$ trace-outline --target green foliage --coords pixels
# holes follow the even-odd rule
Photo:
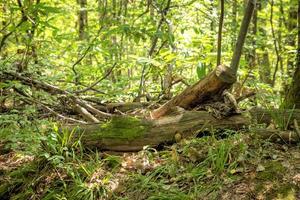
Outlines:
[[[197,71],[198,79],[203,79],[201,78],[205,77],[206,73],[206,69],[207,71],[205,64],[199,62],[197,67]]]
[[[48,123],[44,120],[32,122],[32,117],[35,117],[34,112],[36,111],[28,109],[21,112],[16,110],[12,110],[9,114],[0,115],[0,135],[1,141],[5,143],[5,148],[17,151],[22,151],[30,154],[34,154],[38,149],[41,138],[41,133],[38,128],[41,124]]]
[[[39,154],[39,158],[40,157],[44,158],[55,167],[59,167],[62,168],[66,165],[65,164],[69,162],[78,160],[83,158],[83,148],[81,144],[80,138],[81,137],[77,135],[76,136],[75,131],[68,132],[70,131],[60,130],[55,124],[54,127],[42,138],[41,143],[42,153]]]
[[[225,182],[232,181],[233,177],[249,158],[264,158],[258,153],[248,154],[249,147],[240,135],[223,131],[224,136],[211,136],[185,141],[159,153],[147,148],[143,150],[143,164],[160,159],[152,169],[137,169],[133,172],[124,171],[122,157],[114,156],[105,157],[97,152],[86,152],[81,143],[81,136],[77,132],[60,130],[49,118],[45,119],[43,106],[56,105],[54,110],[64,110],[66,105],[61,105],[62,100],[30,86],[25,86],[18,81],[6,79],[4,72],[10,71],[54,85],[69,92],[80,90],[100,80],[92,89],[79,95],[86,97],[96,97],[104,102],[132,101],[139,94],[143,95],[148,94],[156,100],[160,98],[167,82],[181,76],[185,83],[180,82],[172,86],[170,96],[174,95],[190,84],[202,79],[216,67],[217,46],[218,2],[205,0],[172,0],[168,9],[168,0],[134,1],[101,0],[95,1],[87,1],[87,5],[79,5],[81,1],[57,0],[32,1],[0,0],[0,42],[1,46],[0,57],[0,147],[4,146],[6,152],[35,155],[34,161],[0,173],[0,198],[23,199],[104,199],[112,198],[125,199],[200,199],[207,196],[212,199],[218,199],[218,192]],[[292,78],[296,54],[296,0],[276,1],[273,8],[268,0],[262,0],[258,6],[256,20],[252,20],[239,68],[238,79],[245,87],[254,88],[257,93],[256,99],[241,104],[245,108],[255,105],[271,108],[276,108],[283,104],[283,97]],[[111,139],[122,139],[127,142],[134,138],[142,137],[148,131],[149,125],[139,118],[117,116],[98,127],[89,137],[94,140],[105,137]],[[222,64],[229,65],[234,49],[244,10],[244,0],[225,2],[225,17],[222,47]],[[286,172],[282,164],[277,162],[266,163],[266,171],[257,173],[262,180],[275,181],[269,176],[283,177],[279,175]],[[274,122],[279,129],[288,130],[291,119],[271,113]],[[125,187],[121,194],[112,192],[112,182],[124,178],[122,173],[126,174]],[[274,11],[272,22],[275,30],[271,30],[270,10]],[[116,62],[116,66],[109,75],[107,73]],[[37,101],[27,103],[31,98]],[[2,175],[10,178],[2,180]]]

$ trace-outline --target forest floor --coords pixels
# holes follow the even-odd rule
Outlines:
[[[245,199],[300,199],[300,155],[299,146],[283,143],[274,143],[256,138],[251,132],[235,132],[224,130],[221,137],[219,131],[214,134],[187,140],[182,140],[172,145],[160,147],[156,149],[145,147],[145,149],[137,153],[94,152],[82,149],[74,143],[70,146],[61,144],[43,144],[40,153],[33,155],[27,155],[18,151],[12,151],[2,152],[0,159],[0,199],[131,199],[206,199],[234,199],[238,200]]]

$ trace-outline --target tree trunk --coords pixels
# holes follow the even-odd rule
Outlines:
[[[283,131],[275,129],[255,129],[251,131],[257,135],[254,135],[260,138],[269,140],[275,142],[282,141],[286,143],[295,143],[299,142],[299,136],[296,132],[292,131]]]
[[[240,129],[249,125],[250,119],[242,115],[236,115],[222,119],[217,119],[207,112],[199,111],[189,111],[187,112],[177,113],[177,115],[163,117],[157,120],[138,119],[133,117],[125,116],[114,116],[109,122],[102,124],[92,124],[76,126],[77,125],[71,125],[62,127],[63,130],[74,130],[79,134],[81,134],[81,141],[85,146],[98,148],[103,150],[122,151],[137,151],[143,149],[144,146],[148,145],[154,147],[160,144],[175,141],[175,135],[184,138],[197,135],[198,132],[208,129],[210,130],[218,128],[223,129],[229,128],[232,129]]]
[[[232,43],[231,45],[233,50],[235,43],[234,41],[236,40],[237,28],[237,11],[238,5],[237,0],[233,0],[232,5],[232,20],[231,24],[232,30]]]
[[[221,9],[219,21],[218,38],[217,56],[217,65],[218,67],[221,63],[221,59],[222,45],[222,31],[223,27],[224,15],[224,0],[222,0],[220,1],[221,5]]]
[[[106,123],[85,124],[75,125],[63,125],[61,129],[69,131],[75,130],[77,134],[80,134],[82,144],[91,148],[98,148],[102,150],[123,151],[137,151],[143,149],[144,146],[148,145],[152,147],[156,147],[160,144],[175,142],[175,137],[184,138],[195,136],[202,131],[220,129],[227,129],[238,130],[246,128],[251,124],[256,123],[268,123],[272,121],[273,114],[275,113],[287,121],[293,122],[295,119],[300,122],[300,110],[270,110],[258,109],[256,108],[243,115],[235,115],[221,119],[217,119],[207,112],[201,111],[185,111],[179,112],[153,120],[147,119],[140,119],[128,116],[114,116]],[[289,136],[290,131],[284,131],[264,129],[254,129],[253,132],[258,134],[263,138],[272,138],[277,139],[278,137],[271,135],[278,133],[282,134],[284,140],[290,142],[297,140],[295,134]]]
[[[278,44],[276,43],[278,43],[275,33],[273,22],[274,5],[274,0],[271,0],[271,10],[270,19],[271,29],[274,45],[274,47],[276,55],[276,63],[273,75],[272,82],[272,87],[274,87],[275,86],[276,76],[278,69],[279,63],[281,59],[281,58],[278,48]]]
[[[287,40],[287,44],[292,47],[294,47],[296,46],[295,39],[296,38],[294,32],[294,31],[297,27],[297,0],[290,0],[289,5],[289,10],[287,23],[288,33]],[[289,53],[288,55],[287,62],[287,72],[289,76],[292,76],[295,69],[294,68],[295,63],[294,62],[294,58],[293,54]]]
[[[271,85],[272,84],[271,75],[270,63],[268,50],[264,48],[263,49],[264,52],[261,54],[263,55],[259,54],[258,55],[259,69],[259,73],[260,81],[267,84]]]
[[[87,0],[78,0],[79,6],[80,4],[80,9],[78,13],[78,28],[79,40],[83,40],[87,38],[87,33],[86,31],[88,18],[87,20]]]
[[[296,108],[300,108],[300,3],[298,0],[298,43],[296,61],[296,69],[293,78],[293,80],[288,93],[286,97],[286,99],[284,107],[287,108],[291,108],[295,107]]]
[[[237,72],[240,59],[242,52],[243,47],[248,29],[248,28],[250,24],[252,15],[256,4],[256,0],[248,0],[247,6],[245,12],[239,34],[235,48],[231,62],[230,66],[231,68],[235,73],[236,74]]]
[[[203,79],[199,81],[195,84],[185,89],[183,92],[176,96],[159,108],[151,112],[151,118],[156,119],[171,112],[173,107],[179,106],[185,109],[191,109],[206,101],[217,101],[222,99],[222,95],[223,91],[231,86],[236,80],[234,73],[231,69],[225,66],[219,65],[214,71],[209,74]]]
[[[252,118],[253,123],[262,124],[262,123],[269,124],[273,122],[274,123],[281,123],[287,127],[292,125],[294,120],[296,120],[300,122],[300,110],[298,109],[266,109],[258,108],[254,108],[249,111],[249,112]]]

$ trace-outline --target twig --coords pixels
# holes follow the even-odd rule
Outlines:
[[[46,106],[42,104],[39,104],[50,112],[54,114],[58,117],[65,120],[72,122],[84,124],[88,124],[86,122],[79,120],[74,119],[69,117],[66,117],[58,113],[47,106]]]
[[[4,72],[1,74],[0,72],[0,79],[2,74],[6,75],[8,77],[4,77],[3,79],[18,80],[22,82],[23,84],[31,86],[35,86],[35,87],[43,90],[51,94],[61,94],[65,95],[70,98],[73,102],[73,103],[78,104],[86,109],[91,112],[95,114],[100,117],[104,118],[108,118],[112,116],[112,115],[98,110],[92,106],[80,99],[78,97],[67,91],[62,90],[59,88],[50,84],[41,82],[36,80],[31,79],[27,77],[21,76],[20,74],[13,72]]]
[[[14,29],[2,37],[0,44],[0,53],[5,44],[5,42],[11,34],[13,34],[17,29],[19,27],[25,22],[29,19],[28,18],[25,14],[22,4],[21,0],[17,0],[18,5],[21,11],[22,15],[20,22],[16,25]]]
[[[161,27],[166,20],[166,16],[170,8],[171,2],[171,0],[168,0],[166,7],[160,12],[161,16],[161,18],[158,24],[156,31],[156,33],[152,41],[152,43],[150,49],[147,56],[151,58],[157,45],[158,39],[157,33],[158,33],[161,28]],[[140,80],[138,96],[140,96],[144,91],[146,71],[146,66],[144,63],[142,70],[142,72]]]
[[[94,43],[99,36],[102,31],[104,28],[104,27],[102,24],[98,31],[96,35],[91,42],[88,47],[84,52],[82,56],[72,65],[72,70],[75,76],[75,85],[76,83],[78,84],[79,82],[78,77],[79,79],[78,74],[75,67],[85,58],[89,51],[92,47],[94,44]],[[100,21],[105,21],[103,20],[106,15],[107,10],[105,6],[105,8],[103,14]]]
[[[118,63],[114,63],[112,67],[110,69],[103,77],[96,81],[92,84],[84,89],[75,91],[72,92],[78,94],[80,93],[83,93],[89,90],[92,90],[93,88],[94,87],[109,76],[117,64]]]
[[[112,116],[112,114],[107,113],[100,111],[89,104],[88,103],[81,100],[77,98],[72,99],[74,100],[74,102],[78,104],[84,108],[100,117],[105,118],[113,117]]]
[[[22,96],[23,100],[38,104],[47,110],[51,113],[64,120],[66,120],[72,122],[84,124],[88,124],[86,122],[79,120],[74,119],[69,117],[64,116],[50,108],[43,103],[33,99],[27,96],[24,96],[18,92],[21,97]]]

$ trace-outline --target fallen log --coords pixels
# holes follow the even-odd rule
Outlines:
[[[236,77],[233,70],[223,65],[219,65],[216,69],[209,74],[203,79],[191,86],[186,88],[184,91],[167,102],[159,108],[151,112],[151,119],[157,119],[169,113],[172,108],[178,106],[188,110],[193,108],[205,102],[214,102],[222,100],[222,95],[224,90],[229,88],[236,81]]]
[[[143,149],[144,146],[148,145],[154,147],[160,144],[170,142],[174,142],[176,134],[180,134],[182,138],[185,138],[197,134],[199,131],[207,129],[224,129],[228,128],[237,130],[246,127],[250,124],[250,119],[243,115],[236,115],[222,119],[217,119],[207,112],[201,111],[183,111],[182,113],[178,113],[175,115],[162,117],[156,120],[144,119],[140,119],[128,116],[114,116],[106,123],[87,124],[73,125],[66,125],[61,128],[70,131],[74,129],[77,134],[82,134],[81,140],[84,145],[88,147],[95,147],[102,150],[121,151],[137,151]]]
[[[300,141],[300,138],[296,131],[288,130],[284,131],[275,129],[252,129],[254,130],[250,130],[259,138],[266,139],[274,142],[278,142],[282,141],[289,144],[292,143],[296,143]]]
[[[137,109],[146,109],[150,106],[151,107],[156,106],[154,105],[152,106],[153,102],[120,102],[118,103],[111,103],[100,105],[95,105],[94,107],[101,111],[106,112],[113,113],[118,110],[119,111],[126,113],[127,112],[133,111]]]
[[[257,108],[253,108],[249,110],[249,111],[251,115],[253,122],[259,124],[266,123],[264,124],[269,124],[272,122],[277,124],[281,123],[279,124],[286,126],[286,128],[294,123],[294,120],[298,120],[296,121],[300,122],[300,109],[269,109]]]
[[[70,131],[74,129],[77,134],[82,134],[81,140],[84,145],[90,147],[98,148],[102,150],[121,151],[136,151],[140,150],[147,145],[154,147],[164,143],[175,142],[175,134],[180,134],[180,138],[186,138],[192,136],[194,136],[201,131],[205,130],[224,129],[231,129],[235,130],[246,129],[250,124],[261,123],[267,123],[271,121],[272,117],[271,113],[276,113],[281,114],[281,117],[286,119],[290,118],[292,124],[293,119],[300,119],[300,110],[280,110],[276,109],[270,110],[257,108],[253,108],[248,112],[242,114],[238,114],[220,119],[215,118],[212,114],[204,111],[194,111],[178,110],[167,116],[164,116],[158,119],[154,119],[137,118],[125,115],[119,116],[114,116],[106,123],[67,125],[62,126],[63,129]],[[289,143],[293,143],[299,141],[298,134],[292,131],[284,131],[269,129],[255,129],[255,131],[261,138],[276,141],[279,139]]]

